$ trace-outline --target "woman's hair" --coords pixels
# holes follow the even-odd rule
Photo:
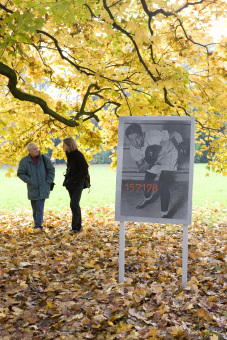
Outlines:
[[[68,138],[64,138],[63,141],[68,147],[68,152],[69,152],[73,151],[77,149],[77,145],[75,141],[72,137],[66,137]]]

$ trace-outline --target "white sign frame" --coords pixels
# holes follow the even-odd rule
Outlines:
[[[119,120],[118,146],[117,167],[116,191],[115,212],[115,219],[120,221],[119,250],[119,282],[124,281],[125,251],[125,221],[158,223],[173,224],[183,224],[183,241],[182,276],[182,286],[186,288],[187,282],[188,250],[188,227],[191,223],[192,217],[192,195],[193,181],[194,159],[195,120],[194,117],[120,117]],[[126,127],[133,123],[139,124],[148,133],[155,134],[154,130],[160,130],[166,137],[166,130],[170,135],[173,130],[175,130],[182,135],[183,140],[187,140],[186,146],[188,147],[189,151],[188,156],[184,156],[187,161],[186,170],[181,171],[181,176],[185,177],[188,184],[187,187],[187,196],[184,204],[184,208],[177,214],[175,208],[175,215],[162,217],[160,216],[149,216],[147,214],[141,214],[142,208],[140,212],[137,216],[137,210],[132,208],[130,200],[125,199],[126,196],[124,188],[126,186],[128,191],[134,192],[134,196],[138,194],[138,190],[134,190],[142,188],[137,184],[123,184],[125,180],[124,176],[125,174],[131,180],[130,175],[135,176],[132,178],[137,178],[137,172],[141,182],[141,171],[136,172],[130,171],[128,175],[124,165],[124,161],[128,159],[129,150],[127,150],[127,143],[131,146],[126,135]],[[177,179],[178,170],[171,172]],[[126,212],[122,207],[126,207]],[[157,207],[154,212],[157,213]],[[149,206],[150,202],[145,207]]]

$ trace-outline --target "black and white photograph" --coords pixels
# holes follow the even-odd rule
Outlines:
[[[193,171],[194,159],[194,118],[188,117],[120,117],[119,122],[117,169],[115,219],[121,221],[150,222],[180,224],[191,224],[192,197]]]

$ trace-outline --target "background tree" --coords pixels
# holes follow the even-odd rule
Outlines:
[[[15,165],[20,157],[26,152],[25,145],[32,140],[41,145],[44,152],[53,147],[53,139],[70,135],[78,136],[78,145],[86,151],[88,159],[94,150],[98,151],[101,143],[105,149],[114,149],[117,143],[118,119],[119,115],[147,115],[196,116],[197,134],[206,133],[209,143],[203,144],[208,156],[211,169],[226,173],[226,130],[224,124],[226,120],[226,40],[212,41],[209,35],[209,31],[214,22],[225,15],[227,5],[224,0],[177,1],[155,0],[65,0],[52,1],[7,0],[0,4],[0,46],[1,102],[0,125],[1,161]],[[37,85],[41,82],[48,83],[52,88],[62,92],[61,99],[56,100],[49,93],[37,91]],[[63,158],[61,147],[54,149],[53,157]],[[92,124],[95,119],[99,126]],[[116,159],[113,152],[113,165]]]

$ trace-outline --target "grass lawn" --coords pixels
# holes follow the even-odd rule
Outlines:
[[[212,207],[215,202],[218,202],[225,205],[227,208],[227,177],[222,175],[213,173],[214,172],[209,172],[209,176],[205,176],[208,172],[206,168],[206,164],[200,164],[196,163],[194,167],[193,193],[193,205],[196,205],[208,207]]]
[[[226,177],[212,173],[207,177],[205,176],[207,172],[205,168],[206,164],[195,164],[194,171],[193,198],[193,206],[197,205],[206,207],[213,206],[217,202],[221,203],[227,206],[227,181]],[[90,167],[91,185],[90,193],[88,189],[83,191],[81,202],[81,206],[102,206],[115,204],[115,195],[116,173],[112,171],[108,165],[93,165]],[[24,183],[16,177],[9,178],[5,177],[6,168],[0,168],[0,210],[26,209],[30,209],[30,203],[27,199],[27,195],[26,184]],[[64,176],[63,176],[66,166],[56,166],[56,174],[55,181],[56,185],[45,205],[45,210],[54,209],[65,209],[65,207],[69,207],[69,198],[68,193],[62,185]]]
[[[115,192],[116,172],[113,172],[108,165],[92,165],[89,170],[91,177],[91,187],[89,193],[89,189],[84,190],[81,201],[81,206],[102,206],[114,204],[115,200]],[[30,209],[30,202],[27,198],[27,189],[26,184],[16,177],[6,178],[5,174],[8,169],[0,168],[0,210],[14,210],[15,208],[24,209]],[[65,209],[65,207],[69,207],[69,196],[67,190],[62,185],[64,178],[63,172],[64,173],[66,169],[65,165],[56,166],[56,175],[54,181],[56,184],[48,199],[45,204],[45,210],[50,209]]]

